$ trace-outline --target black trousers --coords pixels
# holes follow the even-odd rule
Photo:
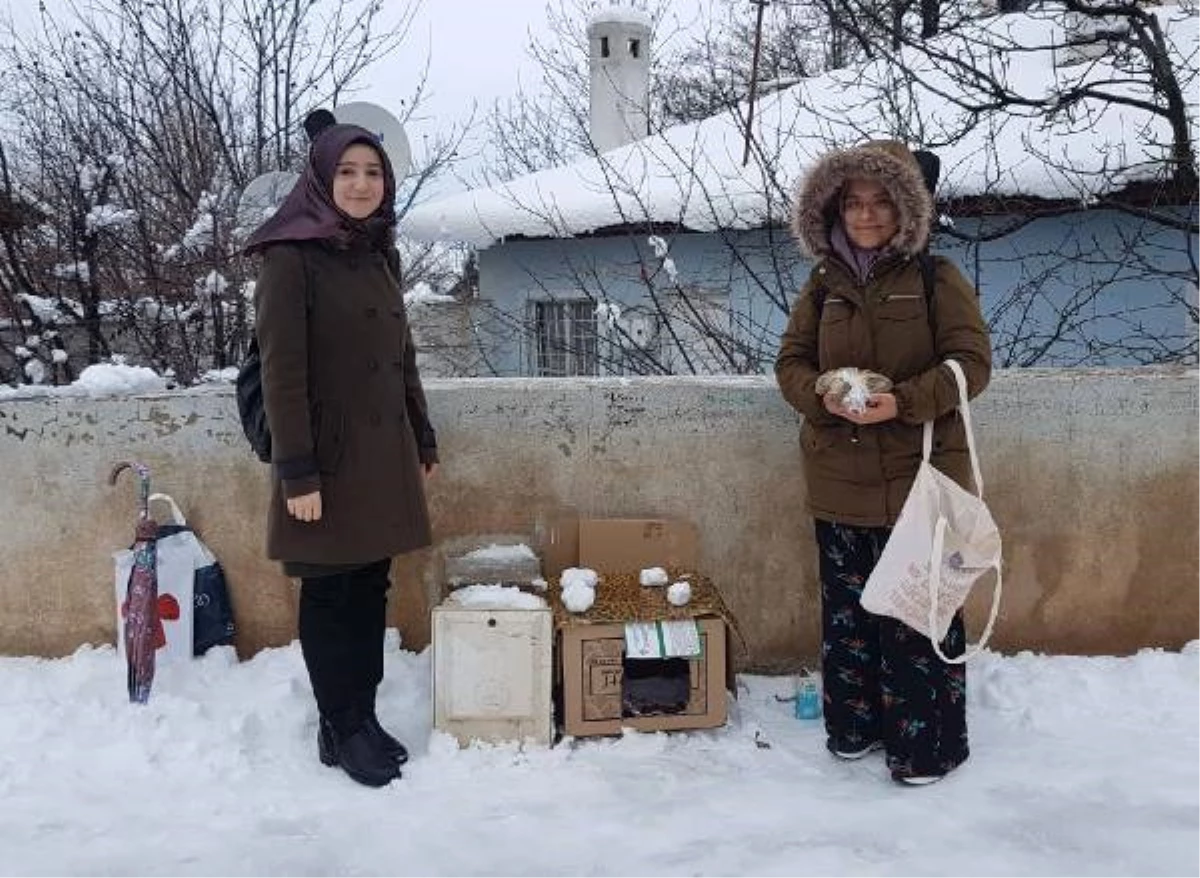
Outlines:
[[[943,663],[926,637],[898,620],[867,612],[858,600],[891,532],[889,528],[856,527],[816,520],[822,602],[822,656],[825,726],[832,748],[855,751],[878,740],[885,745],[888,767],[898,776],[945,774],[968,758],[965,666]],[[960,656],[967,645],[961,611],[955,617],[941,648],[948,657]]]
[[[352,734],[374,710],[376,689],[383,679],[383,641],[391,559],[385,559],[348,572],[302,579],[299,606],[299,636],[303,655],[319,710],[341,736]]]

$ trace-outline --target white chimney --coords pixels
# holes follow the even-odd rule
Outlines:
[[[646,12],[624,5],[614,5],[599,10],[591,16],[587,29],[590,51],[590,135],[597,152],[605,152],[648,135],[649,115],[650,42],[652,31],[652,20]]]

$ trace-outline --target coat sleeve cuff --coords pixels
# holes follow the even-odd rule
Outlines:
[[[896,401],[897,411],[897,417],[901,422],[910,424],[917,423],[922,423],[918,420],[914,420],[913,413],[913,405],[911,389],[907,384],[898,384],[891,390]]]
[[[281,479],[284,496],[289,499],[321,491],[321,483],[319,475],[315,475],[294,479]]]
[[[436,446],[418,446],[419,461],[424,465],[430,465],[440,463]]]
[[[282,460],[274,461],[275,470],[280,478],[284,480],[294,480],[317,474],[318,468],[314,454],[306,454],[301,456]]]
[[[300,457],[292,458],[274,463],[275,470],[281,481],[285,497],[290,498],[301,496],[320,490],[321,483],[317,464],[314,455],[305,455]]]

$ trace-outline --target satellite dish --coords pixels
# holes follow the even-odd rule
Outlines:
[[[656,341],[658,333],[658,322],[653,314],[635,312],[624,314],[617,319],[625,335],[632,344],[640,348],[648,348]]]
[[[297,173],[282,171],[271,171],[257,177],[249,183],[239,198],[236,209],[236,227],[241,234],[247,236],[273,215],[291,191],[299,177]]]
[[[352,102],[335,106],[332,111],[338,123],[357,125],[368,130],[378,137],[391,162],[397,180],[404,178],[409,173],[412,163],[410,145],[403,126],[395,116],[380,106],[367,102]]]

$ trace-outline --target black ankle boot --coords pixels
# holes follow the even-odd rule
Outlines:
[[[405,765],[409,758],[409,754],[405,746],[382,727],[376,715],[372,711],[367,717],[364,724],[364,729],[376,742],[378,747],[394,760],[397,766]]]
[[[337,746],[332,727],[325,717],[320,717],[318,727],[318,752],[321,763],[327,766],[333,766],[337,764]]]
[[[381,787],[400,777],[399,764],[375,739],[365,723],[352,733],[341,737],[328,721],[323,718],[319,721],[318,736],[318,750],[320,761],[327,766],[339,765],[354,781],[373,787]]]

